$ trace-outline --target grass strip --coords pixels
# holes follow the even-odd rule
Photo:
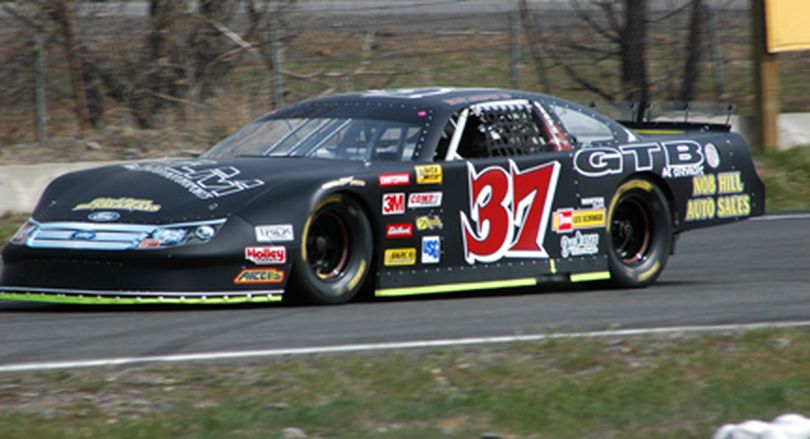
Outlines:
[[[192,437],[282,437],[287,428],[301,429],[310,437],[356,438],[361,437],[436,437],[459,438],[479,437],[485,432],[496,432],[505,437],[706,438],[722,424],[754,418],[769,419],[786,412],[810,413],[810,374],[810,332],[801,329],[764,330],[708,336],[674,335],[603,339],[554,340],[483,347],[317,356],[233,363],[163,365],[6,374],[0,376],[0,436],[66,438],[100,437],[115,438]]]

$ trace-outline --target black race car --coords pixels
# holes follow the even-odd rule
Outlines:
[[[49,184],[31,217],[4,249],[0,299],[92,303],[229,303],[298,300],[324,304],[344,303],[363,293],[388,296],[534,286],[547,280],[596,281],[618,287],[644,287],[655,281],[664,268],[678,234],[696,228],[732,222],[764,213],[764,187],[757,175],[746,143],[726,125],[638,119],[622,124],[559,98],[512,90],[431,88],[353,93],[305,101],[263,116],[216,145],[196,160],[136,162],[67,174]]]

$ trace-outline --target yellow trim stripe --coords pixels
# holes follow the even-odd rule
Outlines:
[[[144,305],[167,304],[198,305],[212,305],[279,302],[283,300],[281,295],[266,296],[266,295],[248,297],[243,295],[237,296],[230,296],[226,299],[222,297],[203,299],[199,297],[185,298],[163,296],[163,298],[151,297],[111,297],[83,295],[72,295],[0,292],[0,300],[69,304],[104,305]]]
[[[611,277],[609,271],[601,271],[597,272],[579,273],[570,275],[570,282],[584,282],[604,280],[609,280]]]
[[[684,134],[685,132],[684,130],[664,129],[645,129],[641,128],[643,129],[638,129],[632,130],[638,134],[657,135],[675,135]]]
[[[379,289],[374,292],[377,297],[388,297],[403,296],[425,294],[433,294],[475,290],[507,288],[537,286],[537,278],[521,278],[519,279],[462,283],[437,285],[420,287],[414,287]]]

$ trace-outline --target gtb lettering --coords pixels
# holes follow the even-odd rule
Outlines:
[[[468,176],[470,207],[469,217],[461,211],[462,235],[465,258],[470,265],[476,262],[493,262],[505,257],[525,257],[544,258],[549,256],[542,246],[548,221],[549,213],[556,189],[560,166],[557,161],[522,171],[510,160],[508,170],[498,166],[492,166],[477,172],[472,164],[468,163]]]

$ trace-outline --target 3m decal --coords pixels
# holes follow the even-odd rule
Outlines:
[[[285,276],[285,272],[278,269],[271,268],[267,269],[244,269],[235,277],[233,282],[236,284],[274,284],[283,283]]]
[[[418,193],[410,193],[408,199],[408,208],[413,209],[421,208],[440,207],[442,203],[442,198],[443,194],[440,192],[420,192]]]
[[[146,212],[151,213],[159,211],[162,206],[151,200],[131,198],[113,198],[103,197],[97,198],[89,202],[79,204],[73,207],[72,211],[87,210],[92,210],[107,209]]]
[[[419,165],[415,166],[415,169],[417,184],[441,184],[443,181],[443,172],[441,164],[432,164],[430,165]]]
[[[416,248],[393,248],[391,249],[386,249],[384,253],[384,266],[408,266],[416,264]]]
[[[625,160],[636,171],[649,171],[654,169],[657,163],[662,168],[661,175],[665,178],[676,178],[703,175],[704,171],[704,156],[700,144],[690,140],[681,140],[660,143],[648,143],[623,145],[618,147],[598,147],[579,149],[574,156],[574,168],[582,176],[594,178],[623,173]]]
[[[231,166],[215,166],[216,162],[206,161],[189,161],[187,162],[173,163],[173,166],[153,163],[138,163],[123,165],[124,168],[133,171],[148,172],[169,180],[183,187],[200,199],[211,199],[230,195],[264,185],[264,181],[258,179],[240,180],[235,179],[241,172],[238,168]]]
[[[441,230],[443,227],[443,223],[440,217],[433,215],[428,215],[424,216],[420,216],[416,218],[416,226],[417,230],[421,231],[432,230]]]
[[[577,210],[571,209],[562,209],[555,211],[553,217],[552,228],[555,232],[562,233],[569,232],[578,229],[600,228],[605,227],[605,219],[606,215],[604,207],[599,209],[581,209]]]
[[[546,233],[550,210],[555,193],[560,170],[560,162],[553,162],[521,171],[511,159],[507,170],[499,166],[491,166],[477,172],[472,164],[468,162],[469,214],[461,211],[462,236],[465,260],[470,264],[477,262],[493,262],[505,257],[522,257],[547,258],[548,255],[542,244]]]
[[[280,225],[261,225],[255,227],[255,236],[257,242],[286,242],[294,240],[294,232],[292,224],[282,224]]]
[[[750,194],[742,194],[745,187],[740,170],[720,173],[692,177],[692,195],[696,198],[688,199],[685,217],[685,221],[697,221],[710,220],[716,218],[731,218],[749,216],[751,212]],[[716,199],[710,196],[719,195]]]
[[[348,176],[327,182],[322,185],[322,189],[331,189],[337,187],[349,186],[354,187],[365,187],[367,183],[363,180],[355,179],[354,176]]]
[[[403,214],[405,211],[405,193],[388,193],[382,195],[382,215],[392,215]]]
[[[395,224],[386,224],[386,238],[390,239],[403,238],[408,238],[413,236],[413,224],[409,223],[399,223]]]
[[[285,264],[287,260],[287,250],[285,246],[254,246],[254,247],[245,247],[245,259],[252,262],[257,265]]]
[[[424,236],[422,239],[422,247],[421,264],[435,264],[440,262],[441,254],[441,240],[439,236]]]
[[[572,236],[563,236],[560,241],[561,249],[561,256],[564,258],[587,255],[593,255],[598,253],[599,239],[599,235],[595,233],[591,234],[583,234],[578,231]]]
[[[378,175],[379,186],[384,187],[410,185],[410,173],[387,173]]]

